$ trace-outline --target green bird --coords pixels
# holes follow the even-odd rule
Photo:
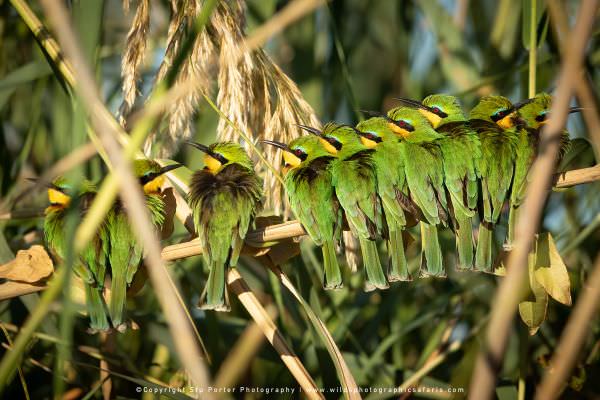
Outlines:
[[[389,111],[387,115],[395,122],[391,127],[396,134],[403,138],[402,143],[402,153],[405,164],[405,173],[412,201],[417,205],[421,212],[421,235],[422,245],[421,274],[427,276],[446,277],[438,234],[438,225],[448,226],[447,203],[444,191],[444,178],[442,152],[438,142],[445,137],[435,131],[427,119],[416,109],[405,107],[398,107]]]
[[[191,179],[188,201],[192,211],[195,228],[199,238],[204,260],[210,269],[206,287],[200,301],[200,308],[226,312],[230,309],[226,287],[226,275],[228,267],[236,267],[244,242],[245,236],[255,216],[262,208],[262,185],[254,170],[254,165],[243,147],[237,143],[227,142],[215,143],[209,146],[191,142],[186,143],[204,152],[204,169],[195,172]]]
[[[143,254],[143,247],[137,240],[131,229],[131,223],[122,202],[116,201],[107,217],[107,224],[110,242],[109,258],[111,270],[111,296],[109,306],[110,314],[114,328],[121,332],[125,330],[124,317],[127,289],[131,283],[142,262]],[[162,167],[155,161],[147,159],[138,159],[133,161],[133,172],[143,189],[145,196],[145,202],[150,214],[152,222],[159,232],[165,221],[165,205],[161,188],[164,183],[165,173],[181,166],[177,164]]]
[[[506,250],[511,250],[514,242],[516,222],[518,218],[519,209],[522,204],[525,197],[528,180],[529,171],[538,153],[541,128],[548,122],[549,113],[552,101],[551,95],[544,93],[540,93],[532,98],[516,104],[515,107],[518,111],[523,126],[519,131],[519,140],[517,145],[517,149],[513,182],[510,198],[509,219],[507,237],[504,246]],[[557,163],[557,166],[570,147],[570,140],[568,131],[565,128],[562,132]],[[581,111],[580,107],[573,107],[569,109],[569,113]]]
[[[326,150],[335,155],[335,159],[331,164],[332,183],[339,202],[344,210],[346,219],[351,231],[359,240],[366,273],[365,291],[371,291],[375,289],[385,289],[389,287],[379,257],[376,239],[388,236],[381,201],[377,194],[377,182],[374,161],[372,157],[374,150],[367,147],[362,143],[354,128],[350,126],[328,123],[324,127],[320,135],[327,143]]]
[[[400,139],[390,127],[392,121],[385,116],[380,115],[368,119],[359,123],[356,128],[361,136],[361,140],[366,147],[374,149],[373,158],[377,180],[377,192],[381,200],[388,228],[388,238],[387,243],[389,259],[388,276],[388,281],[406,281],[411,280],[404,249],[404,240],[402,234],[408,225],[407,214],[420,215],[417,206],[411,201],[405,171],[405,161],[403,157]]]
[[[98,229],[91,241],[76,258],[73,265],[75,273],[83,282],[88,312],[90,319],[90,328],[95,331],[104,331],[110,328],[105,301],[103,295],[105,276],[108,262],[107,258],[109,242],[107,227],[103,222]],[[47,192],[50,205],[45,209],[44,232],[46,242],[54,255],[59,259],[64,260],[67,249],[65,226],[66,215],[72,207],[77,207],[77,211],[82,215],[86,212],[96,194],[96,189],[90,181],[83,181],[77,193],[73,193],[74,188],[63,178],[59,176],[49,186]]]
[[[480,136],[482,155],[478,166],[481,176],[481,184],[483,209],[476,252],[475,269],[488,272],[492,272],[494,244],[493,232],[501,214],[505,202],[508,198],[510,189],[514,174],[517,149],[519,138],[519,118],[518,113],[514,106],[507,98],[500,96],[486,96],[471,110],[469,118],[470,127]]]
[[[421,103],[407,99],[398,99],[406,104],[417,108],[429,121],[435,130],[445,137],[438,141],[443,156],[444,182],[451,204],[451,214],[454,230],[456,234],[456,245],[458,257],[457,269],[473,269],[474,260],[473,219],[476,211],[479,187],[477,166],[481,157],[481,145],[478,135],[469,127],[466,117],[458,100],[455,96],[440,94],[427,96]]]
[[[262,142],[280,148],[283,152],[286,173],[284,179],[285,187],[292,210],[316,245],[321,247],[323,256],[324,270],[324,289],[337,289],[343,287],[341,270],[339,266],[335,249],[341,238],[343,223],[343,214],[332,184],[331,164],[336,159],[324,148],[323,139],[316,136],[302,136],[287,144],[266,140]]]

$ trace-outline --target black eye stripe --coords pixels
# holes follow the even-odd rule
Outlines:
[[[541,122],[545,120],[547,116],[545,115],[547,114],[540,114],[535,117],[535,119],[537,122]]]

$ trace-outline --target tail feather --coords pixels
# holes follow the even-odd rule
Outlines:
[[[421,274],[425,276],[445,277],[446,274],[443,263],[443,256],[439,240],[437,228],[435,225],[431,225],[421,221],[422,256],[421,259]]]
[[[518,207],[511,205],[509,211],[508,230],[507,235],[504,246],[504,250],[511,251],[514,243],[515,237],[516,232],[515,232],[518,215],[519,211]]]
[[[376,289],[386,289],[389,287],[380,261],[376,242],[365,238],[359,238],[360,242],[364,265],[366,273],[365,291],[370,291]]]
[[[388,251],[389,258],[388,273],[388,279],[390,282],[401,281],[410,281],[411,277],[409,272],[404,250],[404,245],[402,233],[402,230],[399,229],[389,230]]]
[[[101,288],[91,286],[87,284],[84,284],[86,295],[87,310],[90,318],[90,328],[101,331],[109,330],[110,326],[107,316]]]
[[[476,251],[475,270],[487,272],[492,272],[493,264],[493,224],[482,222],[479,227],[479,233],[477,247]]]
[[[111,294],[109,310],[113,326],[118,329],[120,325],[124,322],[123,316],[126,303],[126,295],[127,285],[126,278],[124,273],[119,273],[113,269],[111,284]]]
[[[458,227],[456,233],[456,242],[458,257],[457,269],[472,270],[474,261],[474,247],[472,223],[472,218],[465,216],[457,216]]]
[[[225,311],[230,311],[230,309],[226,287],[226,278],[225,274],[226,270],[225,263],[219,262],[213,262],[211,265],[209,274],[205,289],[201,297],[199,307],[204,310]]]
[[[332,240],[325,240],[323,243],[322,250],[325,276],[324,277],[324,289],[338,289],[343,287],[342,276],[335,249],[335,246]]]

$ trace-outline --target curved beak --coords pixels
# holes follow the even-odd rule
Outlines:
[[[396,100],[400,102],[400,103],[412,108],[421,109],[436,115],[442,118],[444,118],[448,116],[448,115],[440,110],[435,110],[431,107],[425,105],[418,101],[406,98],[393,98]]]
[[[181,167],[184,165],[176,162],[175,164],[173,164],[162,167],[160,171],[159,170],[159,175],[161,175],[168,172]]]
[[[262,143],[271,145],[285,151],[290,151],[289,146],[286,144],[281,142],[269,140],[261,140]]]
[[[580,112],[584,110],[584,108],[582,107],[570,107],[568,111],[569,114],[572,113]]]
[[[533,98],[528,99],[524,100],[523,100],[519,102],[514,104],[513,107],[514,110],[517,110],[530,103],[533,101]]]
[[[312,134],[319,136],[321,136],[322,132],[319,130],[315,128],[309,126],[298,124],[297,125],[298,127]]]
[[[195,142],[186,140],[184,143],[193,147],[209,155],[213,153],[209,148],[208,146]]]
[[[384,117],[386,116],[382,113],[377,111],[363,110],[358,110],[358,111],[370,117]]]

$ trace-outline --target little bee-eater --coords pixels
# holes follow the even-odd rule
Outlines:
[[[337,289],[343,286],[341,271],[338,262],[335,247],[341,238],[343,213],[332,186],[331,163],[336,158],[326,150],[322,139],[317,136],[303,136],[294,140],[287,145],[279,142],[264,140],[263,142],[277,147],[282,150],[287,172],[284,179],[285,187],[292,210],[316,245],[321,247],[323,256],[324,270],[324,289]]]
[[[404,251],[404,242],[402,234],[407,225],[407,212],[416,216],[420,215],[415,204],[411,201],[405,171],[405,161],[403,157],[400,139],[390,128],[391,121],[384,116],[375,116],[359,123],[356,128],[364,145],[375,150],[372,156],[374,161],[377,180],[377,191],[381,200],[388,228],[388,254],[389,258],[388,281],[404,281],[411,280]]]
[[[365,291],[389,288],[379,257],[376,239],[387,236],[387,232],[381,202],[377,194],[377,185],[374,161],[372,157],[374,150],[367,147],[362,143],[354,128],[349,126],[332,123],[327,123],[320,135],[327,143],[326,149],[336,157],[331,166],[332,180],[336,195],[345,213],[346,219],[353,234],[359,239],[366,275]]]
[[[109,330],[110,326],[107,315],[103,292],[106,269],[109,242],[106,224],[102,223],[91,241],[75,259],[73,264],[75,273],[83,282],[88,312],[90,319],[90,329],[97,331]],[[96,193],[95,187],[88,181],[83,181],[77,193],[73,193],[73,188],[64,178],[59,177],[49,186],[47,191],[50,204],[45,210],[44,231],[45,239],[53,254],[60,259],[65,259],[67,248],[65,226],[65,218],[70,207],[77,206],[77,212],[83,215],[87,210]]]
[[[107,223],[110,240],[110,248],[109,257],[111,269],[111,286],[110,313],[113,325],[119,331],[125,330],[124,317],[127,289],[131,283],[142,261],[143,255],[143,248],[132,232],[130,222],[123,204],[117,200],[108,215]],[[157,162],[147,159],[138,159],[133,161],[133,171],[144,191],[146,205],[150,213],[152,221],[157,230],[160,230],[165,220],[165,204],[162,194],[162,188],[165,173],[181,166],[177,164],[161,167]]]
[[[520,118],[524,126],[519,132],[519,139],[515,164],[515,174],[511,191],[508,228],[507,238],[504,246],[507,251],[512,249],[515,236],[515,230],[519,209],[522,204],[525,197],[529,171],[538,153],[541,128],[549,121],[552,99],[550,95],[546,93],[540,93],[532,98],[521,102],[514,106],[519,112]],[[571,144],[568,131],[564,129],[561,134],[559,152],[556,165],[560,164],[560,162],[569,149]],[[582,109],[578,107],[573,107],[569,109],[569,113],[578,112]]]
[[[398,107],[388,111],[388,117],[395,121],[390,126],[394,132],[402,138],[402,152],[405,164],[405,172],[411,198],[421,211],[421,235],[422,247],[421,274],[428,276],[444,277],[446,274],[443,263],[443,257],[438,235],[437,225],[448,225],[447,204],[443,187],[444,177],[442,154],[439,143],[443,136],[437,133],[426,118],[416,109],[405,107]]]
[[[477,135],[468,125],[466,117],[457,98],[449,95],[435,94],[427,97],[420,103],[412,100],[400,99],[403,103],[417,108],[430,122],[435,130],[445,137],[438,142],[442,152],[444,169],[444,182],[451,201],[453,227],[456,235],[456,245],[458,257],[457,269],[473,269],[474,260],[473,219],[476,211],[478,198],[478,172],[476,167],[481,157],[481,144]]]
[[[201,297],[200,308],[221,311],[229,311],[229,305],[226,287],[226,275],[228,267],[236,267],[247,231],[255,216],[262,208],[262,190],[261,183],[254,171],[254,164],[242,146],[236,143],[228,142],[217,143],[207,146],[192,142],[187,143],[205,153],[204,158],[205,167],[192,175],[188,200],[192,210],[195,228],[199,238],[204,259],[209,268],[209,274],[205,290]]]
[[[482,153],[478,168],[481,175],[481,181],[483,212],[479,229],[478,242],[476,251],[475,270],[491,272],[493,268],[493,256],[494,242],[493,233],[502,211],[504,203],[508,196],[514,174],[514,166],[519,138],[518,128],[519,118],[518,113],[514,106],[507,98],[500,96],[486,96],[471,110],[469,118],[470,125],[480,138]]]

